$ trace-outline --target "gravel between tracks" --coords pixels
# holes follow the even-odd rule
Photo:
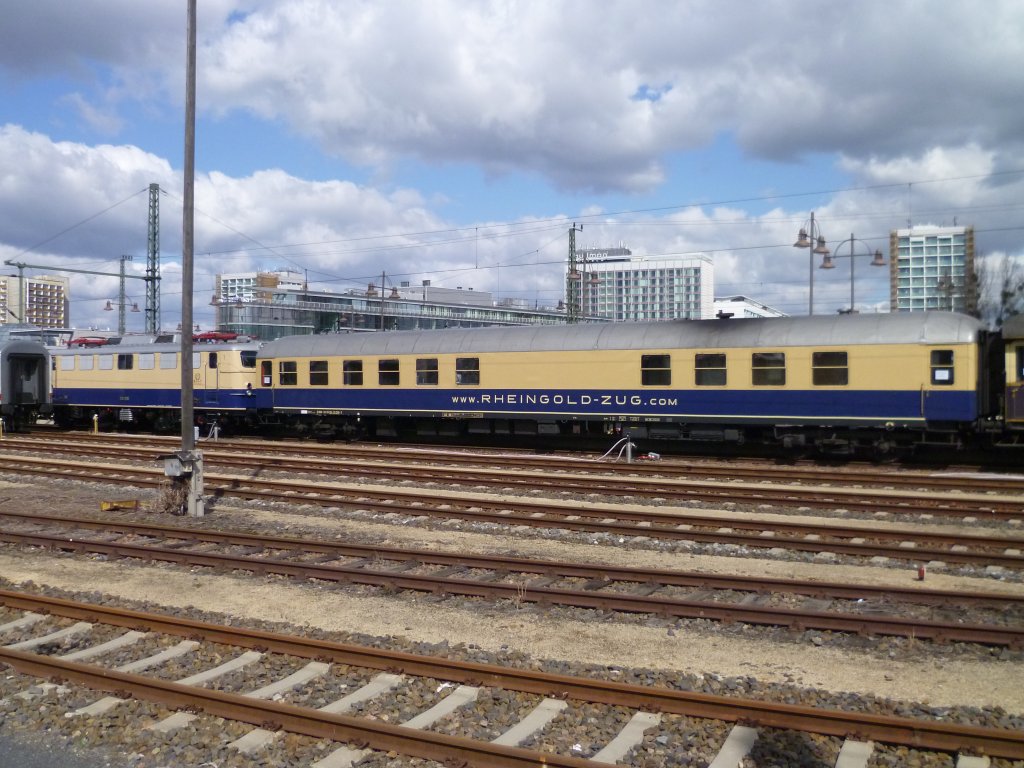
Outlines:
[[[722,677],[752,677],[761,681],[915,701],[938,706],[991,706],[1024,713],[1024,670],[1018,662],[1000,661],[995,651],[990,660],[935,657],[900,659],[838,647],[819,647],[812,643],[774,643],[713,627],[696,631],[675,631],[664,626],[576,620],[510,606],[463,606],[421,598],[394,598],[331,588],[313,588],[283,579],[249,579],[197,569],[190,573],[173,569],[10,549],[0,550],[0,575],[15,583],[28,582],[68,590],[85,590],[163,606],[169,610],[192,607],[261,621],[282,622],[330,631],[401,637],[414,642],[464,644],[495,652],[508,650],[573,663],[655,668]],[[200,523],[205,527],[228,525],[231,518],[272,526],[285,536],[318,527],[325,539],[359,531],[360,537],[397,545],[511,552],[521,556],[578,559],[595,557],[596,547],[514,536],[496,536],[315,517],[224,504]],[[851,566],[813,564],[689,555],[603,547],[596,556],[616,564],[785,576],[796,578],[848,578],[871,583],[901,583],[912,580],[911,572]],[[45,482],[45,492],[32,485],[0,482],[0,504],[23,511],[83,516],[96,512],[99,500],[112,498],[109,486]],[[991,580],[929,574],[928,587],[1021,590],[1021,584],[994,584]],[[184,520],[152,517],[153,522],[179,523]]]

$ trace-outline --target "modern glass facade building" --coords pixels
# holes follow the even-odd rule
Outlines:
[[[291,272],[261,272],[218,275],[212,303],[216,308],[216,330],[269,340],[294,335],[386,330],[412,330],[478,327],[494,325],[539,325],[566,323],[565,309],[530,307],[524,302],[507,300],[495,303],[490,292],[432,286],[428,281],[415,287],[405,283],[384,290],[372,283],[364,290],[352,290],[339,293],[309,289],[298,274]]]
[[[973,227],[942,227],[927,225],[892,231],[890,237],[890,257],[891,311],[947,310],[972,314],[978,309],[978,283],[975,265],[976,253]]]

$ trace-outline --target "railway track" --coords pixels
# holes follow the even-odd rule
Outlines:
[[[205,492],[217,496],[276,502],[301,503],[379,515],[457,519],[465,522],[561,529],[584,533],[730,545],[756,549],[779,549],[860,557],[878,557],[923,564],[935,562],[992,566],[1018,570],[1024,567],[1024,537],[951,534],[906,527],[871,528],[859,526],[782,521],[752,517],[723,517],[696,513],[622,508],[614,505],[577,502],[546,502],[516,498],[512,500],[477,494],[442,495],[436,490],[421,491],[402,488],[382,488],[255,477],[232,477],[206,473]],[[151,488],[162,488],[167,480],[158,470],[133,466],[85,463],[80,465],[61,460],[7,455],[2,468],[11,473],[129,484]]]
[[[696,573],[574,564],[570,563],[309,541],[305,539],[1,512],[0,540],[11,544],[148,561],[289,576],[294,578],[448,595],[626,613],[646,613],[673,619],[699,619],[785,627],[797,631],[815,630],[974,643],[1024,648],[1024,598],[984,593],[955,592],[717,576]],[[921,604],[938,607],[923,611]]]
[[[482,485],[546,487],[582,493],[603,492],[662,498],[696,498],[703,481],[728,482],[728,489],[744,493],[743,481],[755,482],[760,493],[773,493],[767,485],[799,483],[815,486],[801,503],[811,504],[815,493],[825,494],[824,503],[834,503],[861,495],[880,505],[895,504],[898,510],[931,505],[944,509],[986,512],[1001,511],[1004,506],[1019,513],[1024,506],[1024,476],[951,474],[890,471],[694,462],[613,463],[562,456],[550,457],[432,450],[290,444],[248,440],[205,442],[203,455],[210,464],[227,467],[252,467],[261,461],[282,469],[333,475],[348,474]],[[129,440],[71,433],[60,438],[20,437],[7,441],[8,448],[109,457],[148,457],[154,459],[175,449],[174,440],[149,436]],[[1005,493],[1006,498],[993,498],[996,491]],[[503,468],[502,476],[496,476],[495,465]],[[899,490],[915,492],[909,498]],[[710,498],[721,498],[721,491]]]
[[[469,766],[582,768],[616,761],[647,745],[711,745],[696,758],[706,764],[723,755],[734,764],[763,741],[768,755],[809,733],[833,741],[827,749],[834,754],[903,746],[918,751],[1024,759],[1024,731],[953,722],[948,718],[918,718],[727,696],[406,653],[129,610],[0,589],[0,661],[26,676],[60,680],[60,685],[33,685],[27,679],[15,697],[31,706],[48,692],[67,704],[61,719],[80,730],[89,718],[115,734],[127,722],[170,739],[174,733],[194,744],[200,731],[196,712],[228,721],[205,732],[218,742],[208,746],[213,755],[233,751],[254,754],[283,744],[282,734],[298,734],[320,741],[296,744],[299,761],[321,768],[346,765],[374,751]],[[407,694],[418,688],[417,709],[400,708],[395,690]],[[508,717],[495,716],[495,701],[510,701]],[[129,706],[136,710],[130,718],[111,714]]]

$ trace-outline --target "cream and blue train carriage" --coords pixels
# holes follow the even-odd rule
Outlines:
[[[260,389],[271,391],[275,411],[324,434],[360,430],[374,436],[471,433],[545,435],[606,434],[628,429],[634,436],[675,440],[752,441],[829,446],[841,451],[864,445],[880,450],[928,439],[954,443],[992,413],[992,386],[983,365],[988,337],[978,320],[949,313],[908,313],[797,318],[741,319],[374,333],[286,338],[266,343],[259,352]]]
[[[32,425],[38,417],[48,415],[50,409],[49,356],[40,334],[22,326],[0,327],[0,417],[3,421],[2,430],[19,431]]]
[[[1016,445],[1024,444],[1024,314],[1008,319],[1003,326],[1002,333],[1005,344],[1005,371],[1006,379],[1005,402],[1005,411],[1007,431],[1006,442]]]
[[[162,339],[122,337],[98,341],[99,345],[72,345],[52,351],[54,419],[61,426],[92,426],[97,421],[101,429],[128,428],[144,431],[176,431],[180,426],[181,386],[180,343]],[[253,421],[258,408],[256,386],[256,353],[259,345],[254,342],[196,343],[193,347],[193,405],[197,421],[216,422],[225,430]]]

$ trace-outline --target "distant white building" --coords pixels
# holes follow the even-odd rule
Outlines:
[[[788,315],[776,309],[763,304],[743,295],[715,298],[714,305],[714,313],[716,317],[725,317],[726,315],[737,318],[772,317],[783,317]]]
[[[621,247],[609,249],[585,249],[577,252],[577,275],[567,274],[568,279],[578,281],[582,316],[617,321],[639,321],[685,319],[709,319],[713,317],[714,276],[712,259],[707,256],[681,256],[665,255],[633,256],[629,250]]]
[[[13,275],[0,275],[0,325],[25,323],[44,328],[66,328],[70,322],[69,305],[70,301],[69,280],[68,276],[49,275],[25,276],[23,280]]]
[[[890,234],[890,305],[892,311],[946,310],[970,313],[977,309],[979,289],[975,264],[976,250],[973,227],[956,226],[942,227],[931,225],[919,226],[908,229],[893,230]]]

